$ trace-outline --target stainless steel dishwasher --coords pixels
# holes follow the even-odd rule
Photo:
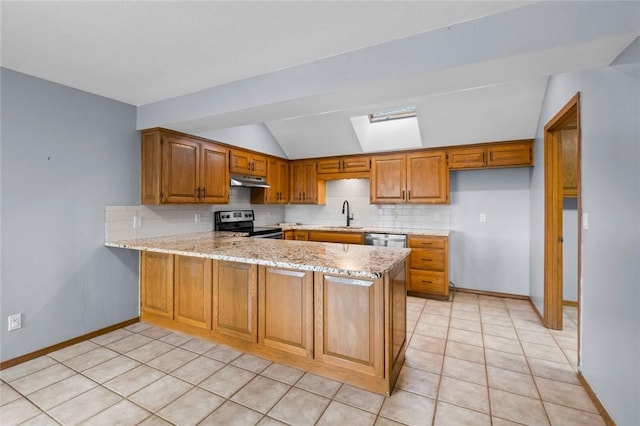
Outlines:
[[[364,233],[364,245],[380,246],[394,248],[406,248],[406,235],[402,234],[391,234],[369,233]]]

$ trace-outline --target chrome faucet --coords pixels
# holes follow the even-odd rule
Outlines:
[[[350,226],[350,222],[354,219],[353,216],[353,214],[350,215],[349,208],[349,203],[346,199],[343,203],[342,210],[342,214],[345,214],[345,205],[346,207],[346,225],[347,227]]]

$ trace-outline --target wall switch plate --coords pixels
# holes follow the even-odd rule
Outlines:
[[[589,213],[583,213],[582,216],[582,226],[583,230],[587,230],[589,229],[588,214]]]
[[[487,220],[486,214],[484,213],[480,213],[479,221],[482,223],[486,222]]]
[[[22,325],[22,317],[21,319],[22,314],[20,312],[19,314],[11,315],[8,318],[8,331],[12,331],[18,329],[20,329]]]
[[[195,213],[194,219],[195,223],[197,223],[201,222],[201,214],[199,213]]]
[[[137,215],[133,217],[133,228],[136,229],[141,228],[142,226],[142,216],[137,216]]]

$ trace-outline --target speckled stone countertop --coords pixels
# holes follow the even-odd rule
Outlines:
[[[451,230],[443,229],[426,229],[406,228],[370,227],[366,226],[362,227],[356,226],[334,226],[324,225],[302,224],[295,225],[291,224],[285,224],[281,225],[272,225],[282,228],[283,231],[290,230],[324,231],[343,232],[368,233],[399,234],[433,236],[449,236]]]
[[[370,278],[377,278],[381,277],[409,255],[410,250],[405,248],[388,248],[347,244],[325,243],[243,237],[236,233],[206,232],[191,234],[107,242],[105,246],[207,258],[278,267]]]

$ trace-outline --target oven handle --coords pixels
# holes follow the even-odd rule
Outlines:
[[[272,233],[267,234],[255,235],[252,237],[256,238],[260,238],[279,239],[283,239],[283,232],[281,231],[277,231]]]

